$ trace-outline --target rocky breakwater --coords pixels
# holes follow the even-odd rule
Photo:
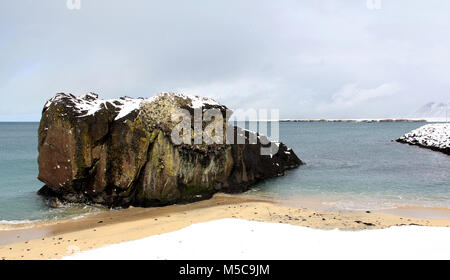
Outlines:
[[[127,97],[111,100],[102,100],[92,93],[77,97],[73,95],[60,93],[45,104],[39,129],[39,178],[45,185],[38,193],[48,198],[52,205],[67,202],[102,204],[112,207],[141,206],[157,206],[208,198],[216,192],[243,192],[260,180],[283,175],[286,170],[300,166],[304,163],[282,143],[268,142],[264,136],[231,125],[227,122],[230,112],[227,108],[210,99],[170,93],[162,93],[148,99]],[[206,115],[211,111],[220,114],[214,116]],[[228,140],[224,142],[216,141],[223,136]],[[257,139],[256,143],[250,143],[250,139]],[[196,118],[200,120],[200,126],[195,122]]]
[[[408,133],[396,140],[398,142],[412,145],[416,145],[420,147],[427,148],[433,150],[442,152],[450,156],[450,124],[446,123],[442,123],[440,124],[429,124],[421,127]]]

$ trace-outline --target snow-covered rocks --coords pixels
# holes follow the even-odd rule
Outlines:
[[[450,123],[444,123],[442,124],[429,124],[421,127],[408,133],[396,140],[397,142],[420,146],[421,147],[428,148],[433,150],[440,151],[446,154],[450,155]]]
[[[163,92],[149,98],[139,98],[123,97],[115,99],[106,99],[108,100],[99,99],[98,95],[94,93],[88,93],[77,97],[71,94],[60,93],[45,103],[44,110],[45,110],[55,103],[64,103],[73,110],[77,117],[85,117],[94,115],[103,109],[113,109],[117,113],[115,120],[121,119],[138,109],[144,104],[148,103],[157,102],[162,99],[169,99],[173,102],[177,99],[187,100],[187,106],[194,109],[211,106],[217,107],[221,106],[218,102],[212,99],[203,97],[187,95],[175,93],[167,93]]]

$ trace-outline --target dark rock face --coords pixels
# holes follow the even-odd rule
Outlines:
[[[300,166],[304,163],[289,149],[283,143],[276,143],[278,151],[272,155],[261,155],[261,148],[267,146],[260,143],[260,135],[256,144],[174,144],[171,139],[171,132],[176,123],[172,121],[172,113],[179,108],[192,112],[200,104],[203,109],[218,109],[224,116],[223,126],[248,139],[252,133],[227,124],[226,113],[228,109],[213,100],[167,93],[158,95],[150,99],[139,99],[123,98],[115,100],[100,100],[96,94],[89,94],[79,97],[66,94],[59,94],[47,102],[43,112],[39,130],[39,179],[46,184],[38,193],[54,201],[95,203],[111,206],[153,206],[192,201],[207,198],[216,192],[240,192],[248,190],[250,186],[263,179],[284,175],[286,170]]]

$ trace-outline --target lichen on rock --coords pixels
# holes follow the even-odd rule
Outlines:
[[[177,124],[173,116],[177,110],[185,110],[194,116],[195,112],[202,114],[209,108],[221,113],[221,121],[218,128],[234,132],[234,136],[241,134],[248,140],[252,133],[237,127],[232,126],[227,122],[229,114],[228,108],[211,99],[172,93],[162,93],[147,99],[126,97],[110,100],[100,100],[96,94],[87,94],[79,97],[69,94],[59,93],[45,104],[39,129],[39,179],[46,184],[38,193],[67,202],[95,203],[111,206],[153,206],[184,202],[207,198],[216,192],[241,192],[263,179],[283,175],[286,170],[300,166],[304,163],[289,149],[283,143],[277,143],[277,152],[270,156],[260,155],[260,149],[265,143],[228,144],[224,143],[216,144],[194,143],[199,132],[193,126],[190,134],[184,136],[193,140],[191,144],[174,144],[170,136]],[[214,118],[201,123],[202,130],[213,122]]]

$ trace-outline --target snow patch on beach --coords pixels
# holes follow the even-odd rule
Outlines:
[[[393,227],[387,229],[358,231],[320,230],[286,224],[258,222],[235,219],[223,219],[204,223],[196,224],[174,232],[153,236],[138,240],[112,245],[97,249],[76,254],[64,259],[163,259],[216,259],[221,260],[236,259],[240,260],[251,259],[257,260],[268,259],[450,259],[450,244],[447,239],[450,234],[450,228],[426,227],[413,226]]]
[[[449,122],[444,124],[430,124],[423,126],[404,135],[399,140],[403,141],[407,143],[429,147],[433,147],[437,148],[442,149],[450,148],[450,126]]]

